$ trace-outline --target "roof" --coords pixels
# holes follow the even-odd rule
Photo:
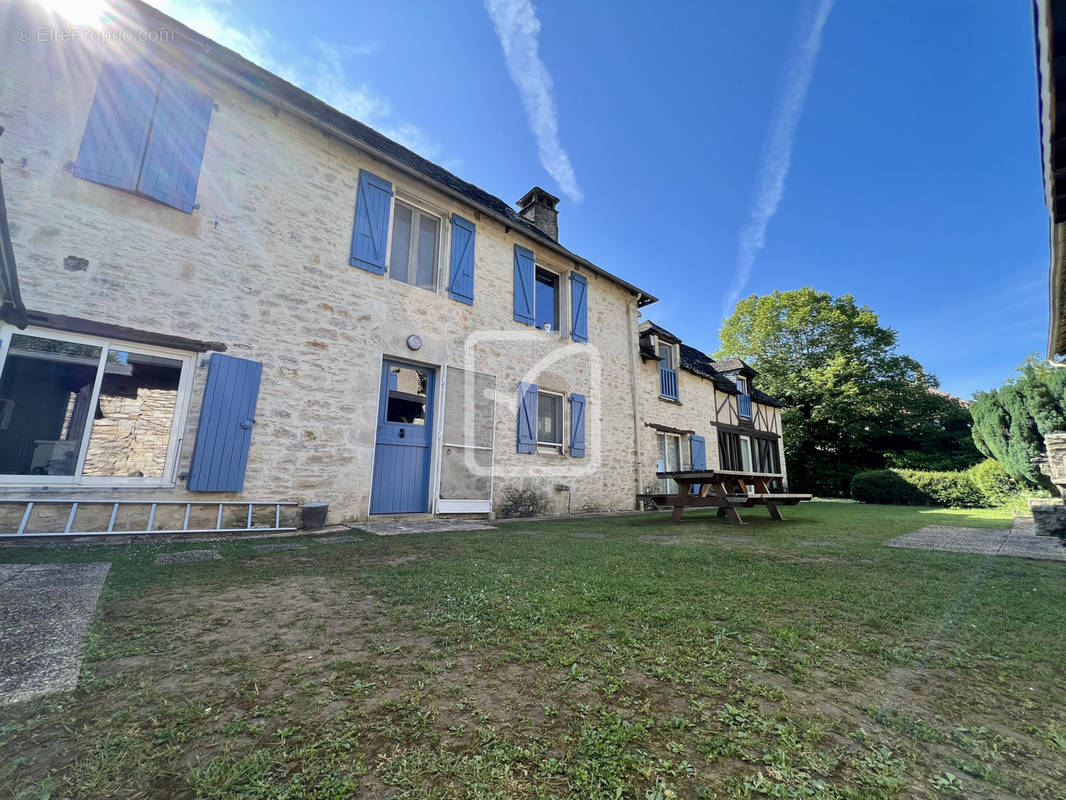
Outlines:
[[[680,368],[700,377],[712,381],[717,389],[726,393],[737,394],[738,390],[735,382],[728,377],[728,373],[743,372],[753,377],[758,373],[739,358],[734,358],[716,362],[709,356],[700,350],[684,343],[677,337],[649,320],[645,320],[639,327],[641,338],[654,333],[661,339],[665,339],[678,344],[680,353]],[[784,408],[784,404],[771,396],[749,385],[749,390],[753,399],[759,403]],[[639,342],[639,354],[647,360],[660,360],[652,349]]]
[[[1059,106],[1056,99],[1061,90],[1066,93],[1066,0],[1033,0],[1033,7],[1038,93],[1040,138],[1045,198],[1049,213],[1051,254],[1049,276],[1049,300],[1050,320],[1047,353],[1049,360],[1066,353],[1066,102]]]
[[[13,324],[23,330],[28,324],[25,307],[22,301],[13,249],[11,242],[3,191],[2,178],[0,178],[0,319]],[[4,129],[0,127],[0,136]]]
[[[173,44],[181,49],[194,52],[201,62],[247,91],[272,98],[294,114],[373,154],[397,168],[432,184],[442,192],[461,200],[551,250],[635,294],[641,307],[657,301],[656,297],[614,275],[564,247],[521,216],[505,201],[464,180],[283,79],[139,0],[111,0],[111,5],[127,17],[131,25],[150,30],[166,29],[174,33]]]

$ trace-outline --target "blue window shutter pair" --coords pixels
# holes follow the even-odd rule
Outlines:
[[[518,399],[517,453],[536,453],[537,395],[538,389],[537,385],[519,382]]]
[[[707,470],[706,457],[706,442],[704,437],[695,435],[690,435],[691,462],[691,470]]]
[[[584,343],[588,343],[587,278],[572,271],[571,276],[571,293],[572,327],[571,334],[574,341]]]
[[[350,265],[378,274],[384,274],[386,267],[387,238],[392,194],[392,183],[364,170],[360,170],[357,193],[350,260]]]
[[[243,486],[262,370],[262,363],[213,352],[211,356],[187,486],[190,491],[240,492]]]
[[[533,252],[516,244],[514,248],[514,320],[530,326],[534,324],[534,296],[535,274],[535,261]]]
[[[570,396],[571,408],[571,431],[570,456],[581,458],[585,457],[585,422],[586,400],[585,396],[575,393]]]
[[[131,65],[106,64],[102,70],[73,172],[78,177],[129,191],[136,191],[187,213],[192,213],[213,104],[211,100],[182,78],[162,74],[149,64],[139,61]]]
[[[451,274],[448,291],[451,298],[469,305],[473,305],[474,287],[474,261],[476,228],[473,223],[453,214],[451,234]]]

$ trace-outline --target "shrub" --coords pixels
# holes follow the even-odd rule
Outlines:
[[[920,493],[916,487],[906,481],[897,470],[884,469],[860,472],[854,475],[851,481],[851,495],[857,501],[874,504],[919,505],[927,504],[928,500]]]
[[[880,504],[915,505],[934,505],[963,508],[994,507],[1004,505],[1019,493],[1021,487],[996,461],[989,459],[965,471],[949,472],[891,469],[860,472],[851,479],[851,497],[861,502]]]
[[[1002,465],[994,459],[989,458],[968,470],[974,481],[991,505],[998,506],[1006,504],[1023,492],[1023,487],[1020,482],[1010,475]]]

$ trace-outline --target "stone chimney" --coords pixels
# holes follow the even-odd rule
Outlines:
[[[560,199],[552,195],[541,188],[536,186],[518,201],[518,205],[520,216],[529,221],[542,232],[553,240],[558,241],[558,212],[555,208]]]

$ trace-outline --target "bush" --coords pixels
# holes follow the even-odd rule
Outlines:
[[[989,458],[968,470],[974,481],[991,505],[996,506],[1005,505],[1020,495],[1023,491],[1023,487],[1020,482],[1011,476],[1001,464],[994,459]]]
[[[1019,493],[1021,487],[996,461],[990,459],[962,472],[947,472],[892,469],[869,471],[856,474],[851,480],[851,494],[854,499],[865,503],[908,505],[932,505],[965,508],[996,507],[1004,505]]]

